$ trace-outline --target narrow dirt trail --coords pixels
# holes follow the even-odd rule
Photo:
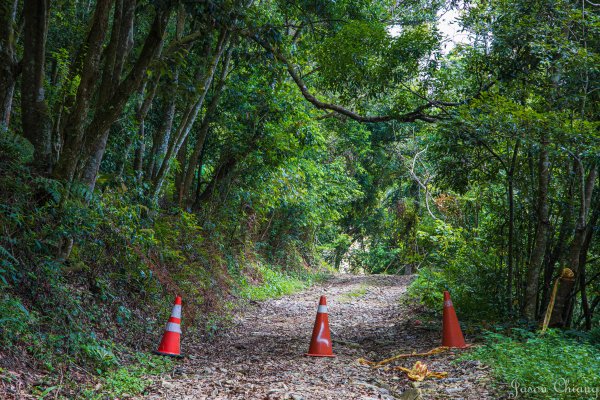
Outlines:
[[[427,380],[416,385],[398,371],[371,368],[357,363],[359,356],[376,361],[399,353],[426,351],[440,345],[440,327],[424,327],[415,322],[407,306],[401,304],[400,299],[405,294],[410,278],[405,276],[363,276],[341,275],[298,294],[262,302],[237,318],[234,327],[214,341],[194,344],[183,343],[182,347],[187,356],[178,366],[171,376],[164,377],[148,390],[147,399],[395,399],[498,399],[489,389],[490,379],[485,368],[475,362],[450,363],[458,354],[451,352],[431,357],[411,358],[393,364],[410,367],[418,360],[425,361],[432,371],[448,371],[448,378],[439,380]],[[307,352],[320,294],[327,296],[334,352],[337,358],[315,358],[303,356]]]

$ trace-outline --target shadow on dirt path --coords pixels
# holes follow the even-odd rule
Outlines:
[[[182,344],[187,356],[170,376],[164,377],[148,389],[146,399],[393,399],[497,399],[489,389],[490,381],[486,368],[476,362],[451,363],[458,353],[450,352],[431,357],[406,359],[393,365],[411,367],[417,359],[426,362],[431,371],[448,371],[448,378],[439,380],[427,380],[416,386],[398,371],[371,368],[356,363],[358,357],[379,360],[400,353],[426,351],[440,345],[441,327],[425,328],[415,323],[408,306],[402,305],[400,301],[411,278],[407,276],[366,276],[338,275],[301,293],[260,303],[237,318],[234,327],[217,339],[209,343]],[[337,358],[312,358],[303,356],[308,347],[320,294],[327,296],[334,352]]]

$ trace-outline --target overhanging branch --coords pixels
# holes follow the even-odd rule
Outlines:
[[[354,111],[348,109],[339,105],[325,102],[318,99],[311,93],[291,62],[286,57],[267,42],[261,39],[256,35],[251,35],[251,38],[268,51],[272,53],[274,57],[280,61],[285,65],[288,72],[300,90],[304,98],[319,109],[332,111],[349,118],[362,123],[371,123],[395,121],[402,122],[413,122],[419,120],[426,122],[436,122],[444,117],[428,114],[427,115],[426,110],[443,106],[449,106],[458,105],[458,103],[449,103],[433,101],[429,101],[410,112],[402,114],[395,114],[371,116],[361,115]]]

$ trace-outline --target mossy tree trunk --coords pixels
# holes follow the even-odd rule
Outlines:
[[[540,145],[540,151],[538,165],[538,181],[536,207],[537,209],[537,225],[534,242],[533,249],[527,271],[523,310],[523,313],[526,318],[532,321],[536,319],[539,279],[540,271],[543,263],[547,245],[547,235],[549,227],[549,214],[548,193],[550,173],[550,165],[548,148],[549,142],[547,137],[544,133]]]
[[[23,9],[24,25],[23,38],[24,48],[22,64],[21,95],[21,110],[23,134],[34,146],[34,164],[41,173],[49,173],[51,166],[52,145],[51,140],[51,124],[44,91],[45,71],[46,42],[48,26],[49,6],[49,0],[25,0]]]
[[[18,69],[18,65],[14,46],[15,40],[15,33],[14,29],[18,0],[4,1],[0,6],[0,128],[9,126],[12,108],[13,98]]]

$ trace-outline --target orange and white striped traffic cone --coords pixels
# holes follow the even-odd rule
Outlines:
[[[158,348],[154,353],[160,355],[176,357],[183,357],[180,353],[180,337],[182,332],[181,329],[181,308],[182,300],[180,296],[176,296],[172,312],[165,329],[162,339]]]
[[[443,324],[443,331],[442,346],[449,347],[463,348],[467,347],[459,323],[450,295],[448,291],[444,291]]]
[[[328,320],[328,314],[326,298],[325,296],[321,296],[319,304],[311,341],[308,353],[304,354],[307,356],[322,357],[334,357],[332,350],[332,344]]]

